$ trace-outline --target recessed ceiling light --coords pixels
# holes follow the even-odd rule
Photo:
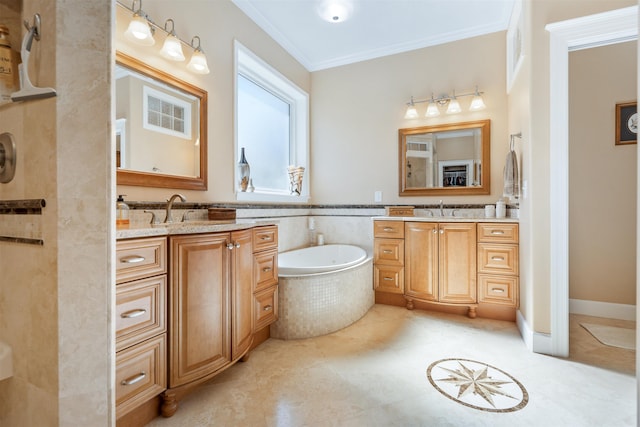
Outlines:
[[[346,20],[350,17],[352,10],[352,5],[349,1],[343,0],[325,0],[320,3],[318,10],[319,15],[325,20],[332,23],[337,23],[342,22]]]

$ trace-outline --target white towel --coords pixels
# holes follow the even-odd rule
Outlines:
[[[520,192],[519,183],[517,155],[513,149],[513,136],[511,136],[510,150],[507,155],[503,172],[504,184],[503,197],[509,197],[518,198]]]

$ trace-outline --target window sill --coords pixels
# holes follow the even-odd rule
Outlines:
[[[239,201],[264,202],[275,203],[281,202],[284,203],[309,203],[309,197],[305,195],[297,196],[282,194],[261,193],[257,192],[236,192],[236,200]]]

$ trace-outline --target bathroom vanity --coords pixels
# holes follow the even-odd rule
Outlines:
[[[176,413],[178,401],[196,385],[205,382],[240,360],[246,360],[250,350],[269,337],[269,325],[277,319],[277,259],[278,237],[277,226],[271,223],[212,221],[193,224],[183,223],[119,230],[116,249],[116,411],[119,425],[141,425],[160,413],[167,417]]]
[[[446,307],[467,309],[467,315],[473,319],[480,312],[483,317],[514,320],[519,301],[519,263],[518,224],[512,219],[485,219],[422,217],[382,217],[374,219],[374,286],[376,293],[376,302],[397,305],[404,305],[409,309]]]

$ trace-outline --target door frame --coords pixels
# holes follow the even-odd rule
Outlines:
[[[568,52],[636,40],[638,35],[638,5],[625,8],[549,24],[545,28],[550,34],[550,124],[550,154],[550,214],[550,262],[551,354],[565,357],[569,355],[569,249],[568,245],[569,237],[569,114]]]

